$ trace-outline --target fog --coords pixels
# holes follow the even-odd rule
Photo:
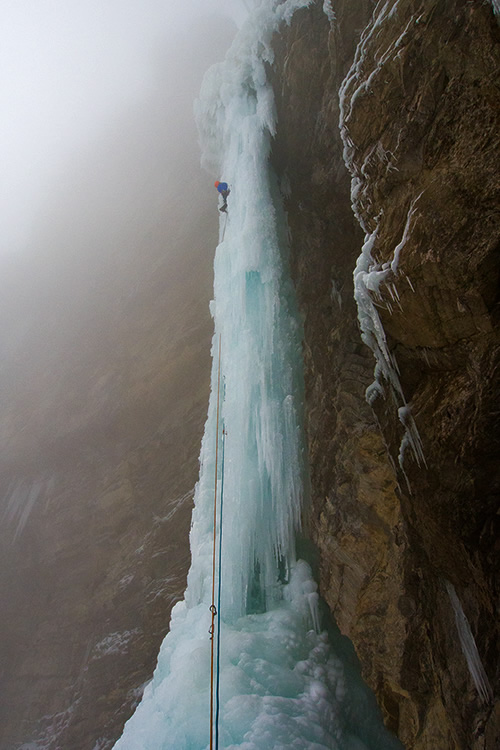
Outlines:
[[[181,581],[187,558],[189,503],[171,527],[157,525],[172,498],[187,498],[197,475],[197,456],[208,395],[212,322],[208,313],[219,215],[213,175],[202,172],[192,107],[206,69],[224,56],[245,13],[244,3],[233,0],[0,0],[0,445],[0,693],[0,747],[110,747],[130,712],[137,685],[149,678],[167,624],[171,601],[184,587],[172,576],[179,565]],[[115,632],[142,633],[124,661],[99,662],[90,645]],[[123,589],[122,580],[139,582]]]
[[[185,107],[185,96],[192,97],[201,77],[201,68],[224,55],[229,23],[240,23],[245,15],[245,0],[83,0],[3,0],[0,6],[1,41],[0,46],[0,160],[1,168],[0,201],[0,253],[17,253],[33,245],[39,214],[50,193],[56,188],[62,172],[78,151],[88,155],[99,134],[105,132],[122,112],[141,101],[154,101],[155,93],[168,93],[170,116],[191,119],[190,109]],[[191,36],[193,23],[209,22],[205,45],[193,44]],[[226,42],[216,36],[217,20],[226,28]],[[178,143],[172,150],[172,156],[179,152]],[[189,122],[187,135],[193,136]],[[151,149],[160,145],[152,142]]]
[[[0,5],[2,111],[1,163],[0,344],[0,435],[14,450],[25,454],[44,432],[54,429],[53,415],[60,410],[64,422],[71,410],[89,414],[90,375],[80,388],[81,404],[63,407],[62,377],[73,368],[88,373],[90,361],[114,368],[118,344],[126,348],[127,332],[153,296],[173,295],[173,286],[190,271],[191,295],[201,295],[206,316],[211,288],[211,261],[217,237],[218,213],[212,174],[202,173],[192,106],[207,67],[223,57],[246,10],[237,0],[192,0],[183,4],[162,0],[5,0]],[[23,447],[11,442],[18,421],[23,421]],[[165,325],[175,326],[170,316]]]

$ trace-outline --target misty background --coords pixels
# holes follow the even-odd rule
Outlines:
[[[50,394],[63,369],[71,368],[69,359],[80,359],[106,351],[109,358],[116,348],[117,331],[133,301],[161,278],[168,295],[177,284],[175,267],[178,263],[192,265],[193,274],[204,272],[204,297],[216,238],[217,216],[213,176],[202,173],[192,106],[207,67],[222,58],[245,12],[241,0],[194,0],[182,4],[166,0],[87,0],[83,3],[60,0],[8,0],[0,5],[0,26],[4,32],[0,55],[0,80],[2,96],[0,278],[0,402],[2,406],[0,436],[5,442],[21,416],[28,441],[54,428]],[[102,403],[83,398],[70,407],[91,414],[93,402],[102,412]],[[189,255],[198,251],[202,242],[210,265],[200,267]],[[64,414],[65,429],[72,429],[68,413]],[[202,232],[197,225],[201,217],[207,218]],[[54,392],[54,399],[65,398]]]
[[[219,218],[213,176],[202,171],[192,108],[205,70],[223,57],[247,11],[241,0],[84,0],[4,0],[0,5],[0,447],[0,750],[111,749],[154,667],[158,648],[168,628],[170,607],[183,593],[189,557],[188,538],[193,487],[197,477],[199,447],[208,401],[212,322],[208,313]]]
[[[186,109],[186,98],[201,78],[200,72],[207,63],[224,55],[225,47],[214,32],[217,24],[241,23],[245,15],[244,0],[191,0],[181,3],[170,0],[66,0],[4,0],[0,5],[1,43],[0,47],[1,197],[1,252],[16,252],[32,242],[45,197],[58,184],[61,169],[74,160],[76,150],[83,152],[91,146],[96,136],[110,125],[118,113],[162,91],[171,94],[164,113],[173,119],[192,119]],[[205,33],[205,45],[190,42],[190,29],[196,21],[201,27],[207,18],[212,20]],[[176,153],[171,142],[168,154]]]

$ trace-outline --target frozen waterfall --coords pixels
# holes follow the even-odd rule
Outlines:
[[[219,619],[221,634],[219,747],[258,750],[286,748],[355,750],[401,747],[384,729],[373,698],[360,682],[349,644],[330,626],[329,633],[322,631],[320,604],[309,564],[297,558],[296,538],[299,533],[306,472],[301,417],[301,339],[292,286],[287,275],[287,225],[276,180],[268,164],[275,117],[272,91],[266,79],[265,64],[272,61],[271,37],[282,23],[288,23],[296,9],[309,4],[303,0],[265,0],[254,10],[237,37],[225,61],[207,72],[196,111],[206,163],[231,187],[228,216],[221,214],[221,239],[216,251],[213,313],[214,323],[212,389],[201,453],[190,540],[192,560],[185,597],[173,610],[170,631],[162,644],[154,677],[115,748],[119,750],[203,750],[210,745],[210,638],[214,520],[214,495],[220,499],[222,430],[224,424],[224,503],[221,566],[222,593]],[[216,439],[219,340],[221,344],[220,428]],[[219,458],[217,479],[214,474],[217,438]]]

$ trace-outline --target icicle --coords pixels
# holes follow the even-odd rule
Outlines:
[[[497,21],[498,19],[500,23],[500,0],[490,0],[493,10],[494,13],[497,17]]]
[[[399,452],[399,463],[402,470],[406,449],[410,447],[418,465],[425,462],[421,440],[414,420],[409,411],[400,382],[397,362],[389,350],[385,333],[375,301],[382,302],[382,289],[386,289],[392,299],[402,311],[399,294],[393,279],[397,275],[401,253],[408,239],[417,203],[422,194],[421,192],[410,204],[401,240],[394,249],[392,260],[381,265],[374,261],[372,251],[377,239],[381,214],[376,219],[376,227],[374,231],[366,234],[364,243],[354,271],[354,296],[357,306],[362,339],[373,351],[376,362],[375,377],[378,382],[381,376],[388,381],[398,402],[402,404],[398,416],[405,429]],[[353,210],[362,227],[365,225],[361,215],[361,203],[359,196],[362,190],[362,180],[355,174],[350,147],[350,141],[341,114],[341,130],[343,127],[344,149],[344,159],[353,176],[351,193]],[[370,385],[366,393],[367,400],[372,405],[377,397],[383,393],[383,389],[379,383]],[[391,303],[386,299],[385,306],[391,315],[393,311]],[[343,90],[341,98],[345,107]],[[366,166],[366,159],[362,171]]]
[[[327,17],[330,23],[331,27],[333,27],[336,21],[336,16],[332,6],[331,0],[324,0],[323,5],[323,11]]]
[[[385,392],[380,382],[381,376],[389,383],[398,402],[403,405],[399,408],[398,416],[405,430],[399,451],[399,463],[402,469],[406,448],[410,447],[418,465],[425,464],[423,449],[417,427],[406,402],[399,378],[399,370],[396,359],[389,350],[385,333],[373,296],[380,298],[380,289],[383,284],[399,304],[399,297],[395,286],[387,281],[394,273],[392,266],[399,258],[381,268],[374,261],[371,254],[377,238],[378,228],[367,236],[354,271],[354,295],[357,306],[362,339],[372,350],[376,359],[375,376],[375,383],[368,388],[366,394],[367,401],[372,405],[377,397]],[[399,253],[404,244],[413,213],[415,201],[410,208],[403,238],[396,249]],[[391,304],[386,302],[388,310],[392,312]]]
[[[412,202],[407,213],[407,217],[401,241],[396,247],[393,254],[393,259],[391,263],[391,269],[395,275],[398,271],[399,260],[401,252],[407,241],[410,231],[411,222],[416,210],[416,205],[423,193],[421,192]]]
[[[454,587],[449,581],[445,580],[445,585],[453,608],[460,644],[476,689],[480,697],[484,703],[490,703],[493,699],[493,692],[480,658],[474,638],[468,621]]]
[[[408,444],[411,448],[414,456],[419,466],[422,464],[427,466],[420,437],[409,405],[398,408],[398,417],[405,430],[405,435],[401,444],[401,448],[399,458],[399,463],[402,469],[403,467],[404,452]]]
[[[403,274],[404,279],[405,279],[413,293],[415,293],[415,289],[410,279],[407,274]]]

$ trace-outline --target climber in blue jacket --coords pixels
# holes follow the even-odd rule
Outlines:
[[[227,212],[227,199],[230,192],[229,185],[225,182],[215,181],[214,185],[223,198],[223,205],[218,209],[223,212]]]

